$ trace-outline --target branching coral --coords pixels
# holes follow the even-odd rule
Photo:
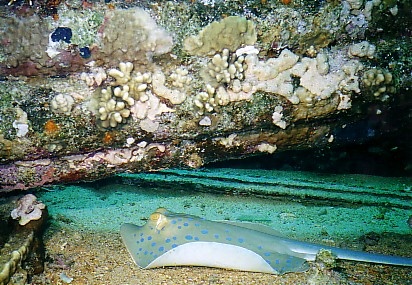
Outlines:
[[[387,71],[383,70],[379,68],[372,68],[364,72],[362,80],[365,86],[367,86],[375,97],[379,97],[383,100],[387,99],[387,93],[392,93],[395,91],[393,85],[392,87],[392,82],[393,78],[391,73]]]
[[[119,69],[109,69],[108,74],[116,80],[110,83],[114,88],[110,86],[105,89],[102,89],[100,98],[99,109],[99,118],[103,127],[106,128],[110,127],[114,128],[119,124],[125,122],[130,115],[130,108],[134,105],[136,100],[146,101],[148,98],[145,92],[147,87],[147,83],[151,81],[150,74],[144,74],[138,73],[132,77],[133,65],[131,62],[121,62],[119,65]]]
[[[50,103],[50,107],[53,112],[55,113],[59,113],[67,115],[70,115],[74,102],[74,100],[72,96],[68,94],[56,94],[52,99]]]
[[[198,114],[202,115],[206,112],[212,112],[217,105],[223,106],[235,101],[246,100],[250,99],[250,96],[243,96],[252,89],[248,83],[243,84],[244,76],[244,72],[247,67],[245,63],[245,56],[240,48],[241,52],[230,53],[229,49],[223,49],[222,53],[216,53],[211,59],[203,72],[203,78],[206,83],[205,90],[198,93],[194,100],[194,104],[198,110]]]
[[[134,103],[134,99],[128,95],[129,88],[127,85],[122,87],[117,87],[112,91],[111,87],[102,90],[101,95],[99,106],[99,118],[101,121],[101,125],[105,128],[110,127],[115,128],[119,123],[124,123],[130,114],[130,108]]]
[[[109,87],[102,89],[100,98],[99,109],[99,116],[101,124],[104,128],[110,127],[115,128],[118,124],[125,123],[132,113],[135,119],[140,120],[140,127],[144,130],[150,132],[157,130],[159,123],[155,122],[156,116],[166,112],[173,112],[174,110],[161,103],[157,96],[167,99],[173,104],[180,104],[187,98],[185,93],[176,89],[170,89],[165,86],[166,82],[165,75],[159,70],[152,73],[147,72],[143,73],[139,72],[133,72],[135,66],[130,62],[123,62],[119,64],[119,69],[109,69],[108,75],[114,78]],[[187,74],[178,80],[189,81]]]

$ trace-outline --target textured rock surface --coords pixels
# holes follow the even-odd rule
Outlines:
[[[379,124],[364,126],[362,131],[369,136],[388,129],[385,118],[410,104],[411,90],[410,29],[410,1],[327,1],[316,4],[301,0],[287,6],[277,1],[242,1],[243,5],[229,1],[198,1],[194,3],[161,1],[150,6],[124,7],[120,4],[95,3],[88,7],[72,9],[68,4],[51,7],[15,3],[0,6],[0,97],[0,190],[25,189],[50,183],[97,179],[122,171],[145,171],[171,167],[199,167],[209,162],[282,151],[288,149],[305,149],[317,146],[333,146],[348,140],[343,131],[347,125],[372,115]],[[409,112],[404,111],[394,127],[398,129],[407,123]],[[59,18],[54,20],[43,12],[52,7]],[[70,37],[56,38],[56,31],[67,31],[71,30]],[[209,36],[213,41],[223,40],[210,47],[203,46]],[[236,20],[242,24],[241,29],[230,28]],[[388,22],[395,23],[398,28],[395,32]],[[84,47],[91,51],[90,57],[86,56]],[[227,43],[232,37],[239,40]]]

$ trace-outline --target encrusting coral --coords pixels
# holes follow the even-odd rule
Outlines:
[[[164,28],[158,26],[152,17],[144,10],[138,7],[127,9],[117,9],[106,13],[106,20],[104,28],[102,32],[102,53],[106,55],[102,60],[108,60],[115,59],[119,60],[126,59],[131,62],[150,62],[153,56],[163,54],[169,52],[173,45],[173,39]]]
[[[188,37],[184,42],[184,48],[190,55],[212,55],[226,48],[233,52],[243,45],[253,45],[257,39],[257,35],[254,23],[246,18],[238,16],[230,16],[218,22],[213,22],[200,31],[198,35]]]

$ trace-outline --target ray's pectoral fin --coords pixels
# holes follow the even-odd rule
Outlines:
[[[251,224],[238,225],[228,222],[218,222],[210,221],[194,216],[169,212],[165,209],[160,208],[151,214],[145,225],[141,226],[130,224],[123,224],[120,231],[125,245],[135,263],[142,268],[151,268],[169,266],[180,266],[185,265],[214,267],[275,274],[282,274],[288,272],[303,272],[309,268],[305,259],[272,249],[272,243],[276,241],[268,230],[262,226],[257,229]]]
[[[139,240],[140,240],[138,233],[139,233],[142,227],[133,224],[127,223],[126,223],[122,225],[120,230],[122,239],[129,253],[133,260],[139,267],[143,268],[147,266],[147,264],[142,264],[141,260],[142,259],[135,254],[140,252]]]

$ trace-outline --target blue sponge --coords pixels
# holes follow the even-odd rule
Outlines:
[[[66,27],[59,27],[51,34],[51,38],[53,42],[57,42],[61,40],[67,43],[70,43],[71,41],[72,36],[72,32],[70,28]]]

